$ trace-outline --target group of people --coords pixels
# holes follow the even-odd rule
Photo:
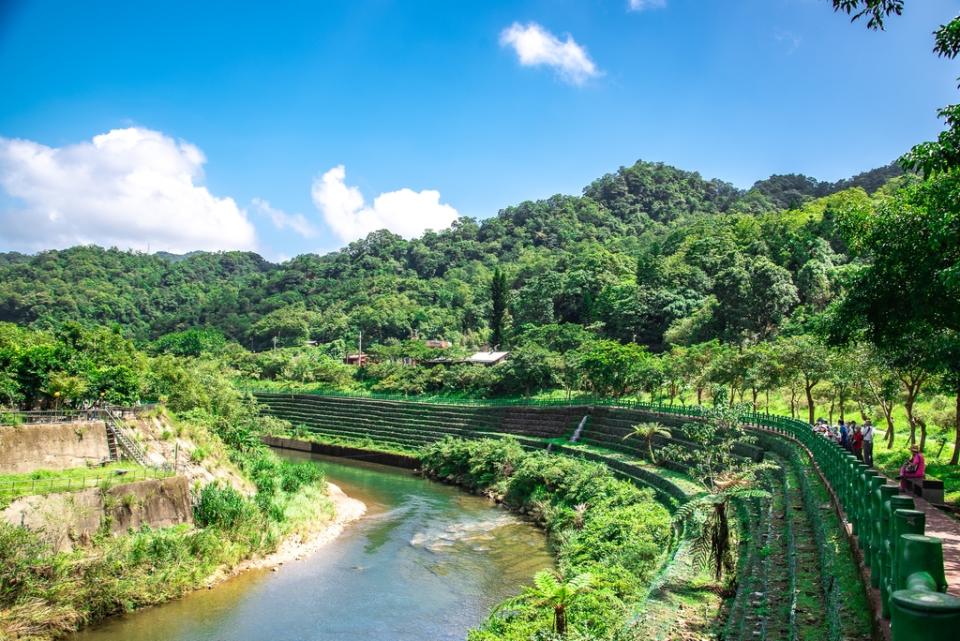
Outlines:
[[[848,424],[841,418],[836,426],[831,426],[825,419],[821,418],[813,426],[814,431],[838,443],[853,454],[867,465],[873,467],[873,446],[875,429],[869,419],[865,419],[862,426],[853,421]],[[901,466],[900,473],[897,478],[900,482],[901,491],[907,491],[906,482],[911,479],[923,479],[925,475],[925,461],[922,453],[917,445],[910,445],[910,459]]]
[[[821,418],[812,426],[814,430],[839,444],[869,466],[873,466],[873,445],[875,429],[870,420],[866,419],[862,426],[853,421],[847,423],[841,418],[836,426],[829,425],[825,419]]]

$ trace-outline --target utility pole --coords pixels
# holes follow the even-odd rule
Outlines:
[[[358,346],[358,353],[357,366],[360,367],[362,366],[362,354],[363,356],[362,347],[362,330],[359,331]]]

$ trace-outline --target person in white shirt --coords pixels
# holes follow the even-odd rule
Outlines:
[[[869,419],[865,419],[864,425],[862,427],[862,454],[864,463],[872,468],[873,465],[873,451],[874,427]]]

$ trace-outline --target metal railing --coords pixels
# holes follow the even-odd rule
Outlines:
[[[243,390],[257,396],[273,395],[278,396],[313,396],[352,399],[361,399],[444,405],[481,407],[562,407],[603,406],[633,409],[663,408],[664,412],[674,410],[679,414],[696,412],[701,406],[681,404],[651,403],[628,398],[616,398],[588,395],[580,395],[569,398],[493,398],[487,399],[445,395],[406,395],[398,393],[372,392],[350,392],[335,390],[309,389],[305,390],[296,388],[282,389],[258,387],[254,385],[247,384],[238,386]]]
[[[140,445],[128,437],[123,430],[123,426],[114,409],[108,406],[101,409],[99,417],[103,419],[111,436],[114,438],[116,443],[128,458],[133,460],[144,468],[151,467],[160,467],[152,464],[149,460],[145,452]]]
[[[87,422],[102,419],[102,412],[104,408],[96,407],[85,409],[26,410],[10,409],[0,407],[0,425],[12,425]],[[109,407],[112,411],[117,412],[122,416],[128,414],[137,416],[155,409],[158,404],[153,403],[134,406],[115,406]]]
[[[22,496],[75,491],[91,488],[102,487],[104,483],[112,485],[150,479],[166,478],[171,475],[170,471],[158,468],[149,468],[139,467],[120,473],[116,470],[108,471],[98,474],[76,478],[51,476],[47,477],[0,480],[0,498],[13,499]]]

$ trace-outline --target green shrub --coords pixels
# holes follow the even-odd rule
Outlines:
[[[320,484],[325,480],[323,472],[318,466],[308,462],[302,463],[295,463],[287,461],[283,461],[280,471],[282,479],[280,485],[282,490],[287,493],[293,493],[298,491],[302,487],[309,485]]]
[[[254,507],[245,497],[232,487],[213,482],[207,485],[201,490],[194,509],[194,519],[197,526],[202,527],[212,526],[224,529],[233,528],[243,520],[252,518]]]

